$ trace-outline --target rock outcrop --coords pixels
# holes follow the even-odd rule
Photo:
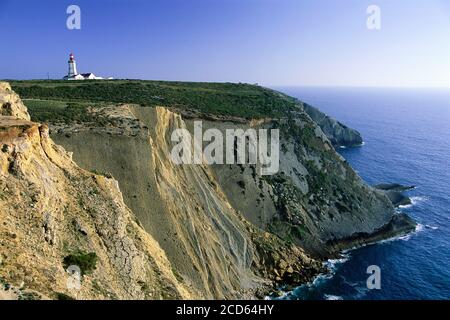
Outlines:
[[[398,184],[392,183],[394,184],[380,184],[373,186],[377,189],[383,191],[390,200],[394,206],[398,207],[400,206],[404,206],[412,204],[411,200],[408,196],[403,193],[406,191],[411,190],[415,188],[414,186],[405,186]]]
[[[334,147],[349,147],[360,146],[363,142],[363,140],[360,133],[354,129],[350,128],[325,114],[316,108],[303,102],[303,107],[306,113],[311,117],[313,121],[317,123],[330,141]]]
[[[365,184],[350,166],[334,149],[331,143],[315,122],[310,119],[303,111],[299,110],[286,119],[277,119],[261,124],[265,128],[279,128],[281,142],[280,171],[277,175],[261,177],[252,166],[212,166],[218,181],[232,205],[254,224],[263,229],[271,232],[283,239],[289,239],[317,258],[328,257],[336,252],[336,247],[327,244],[340,239],[352,239],[356,243],[364,242],[367,235],[377,233],[390,224],[396,215],[395,209],[383,192]],[[206,127],[230,128],[250,128],[241,124],[220,124],[208,122]],[[405,230],[414,230],[414,223],[405,222]]]
[[[80,169],[72,160],[71,155],[50,140],[47,126],[7,116],[0,119],[0,297],[11,299],[52,299],[65,298],[90,299],[142,299],[193,298],[198,297],[196,292],[177,279],[165,254],[158,244],[142,227],[124,203],[116,180]],[[68,274],[70,270],[75,271],[74,275]]]
[[[25,106],[18,95],[13,91],[8,83],[4,82],[0,82],[0,116],[9,116],[20,119],[30,120],[30,117]]]

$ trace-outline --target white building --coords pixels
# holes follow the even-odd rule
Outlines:
[[[76,61],[73,54],[71,53],[69,57],[69,61],[68,62],[69,67],[68,74],[62,79],[67,80],[100,80],[105,78],[95,76],[95,74],[91,73],[84,73],[78,74],[77,69]],[[113,78],[109,78],[107,79],[111,79]]]

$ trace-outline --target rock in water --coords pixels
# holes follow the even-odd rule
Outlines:
[[[403,193],[404,192],[415,188],[415,186],[406,186],[394,183],[389,184],[385,183],[384,184],[380,184],[373,186],[377,189],[383,191],[390,200],[394,206],[399,207],[399,206],[410,205],[412,202],[410,198]]]
[[[376,188],[380,190],[389,191],[393,191],[402,192],[410,190],[415,188],[415,186],[399,185],[401,184],[393,183],[383,183],[373,186]]]

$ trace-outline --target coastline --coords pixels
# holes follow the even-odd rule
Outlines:
[[[320,284],[320,282],[332,279],[335,276],[338,266],[343,265],[351,259],[351,252],[365,247],[380,244],[387,242],[401,240],[405,240],[405,238],[417,233],[424,230],[425,226],[414,222],[414,229],[406,228],[399,232],[383,238],[382,236],[377,240],[369,241],[350,247],[343,248],[339,252],[335,253],[337,255],[327,259],[322,262],[323,267],[326,268],[327,272],[322,272],[318,274],[310,281],[299,286],[292,288],[287,285],[286,287],[280,287],[278,291],[273,292],[264,298],[269,300],[274,299],[287,299],[295,294],[295,291],[302,288],[311,288]],[[326,300],[343,300],[341,296],[325,295]],[[391,221],[390,223],[375,233],[383,232],[384,229],[393,227]],[[398,214],[402,216],[402,213]]]
[[[392,218],[390,222],[374,232],[370,234],[362,233],[358,233],[343,239],[331,240],[327,243],[333,252],[339,252],[353,248],[357,248],[395,237],[406,235],[414,231],[417,225],[417,223],[405,213],[396,213]]]

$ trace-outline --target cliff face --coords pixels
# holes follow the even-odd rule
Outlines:
[[[288,117],[256,121],[234,118],[208,116],[161,107],[151,108],[132,105],[111,105],[104,107],[88,108],[100,122],[75,124],[51,123],[51,138],[73,153],[74,162],[64,150],[51,142],[46,127],[18,120],[10,127],[5,123],[0,135],[3,145],[1,187],[15,192],[0,198],[1,213],[10,224],[1,226],[0,240],[9,248],[0,275],[17,287],[24,280],[28,287],[51,297],[64,290],[64,269],[61,261],[79,251],[96,253],[98,260],[96,271],[84,277],[83,287],[76,298],[110,297],[152,298],[165,297],[234,298],[260,296],[275,284],[294,284],[304,283],[323,270],[318,258],[331,257],[339,250],[410,230],[415,225],[412,221],[396,216],[394,208],[385,194],[367,186],[336,151],[322,130],[299,105]],[[224,133],[225,129],[276,128],[280,130],[281,153],[279,174],[261,177],[254,165],[175,165],[169,157],[173,146],[170,137],[174,129],[186,129],[192,132],[194,120],[202,120],[204,129],[215,128]],[[28,259],[34,262],[29,267],[15,273],[14,269]],[[29,236],[34,246],[27,246]]]
[[[310,116],[313,121],[317,123],[330,141],[334,147],[342,147],[340,146],[349,147],[360,146],[363,142],[361,135],[358,131],[348,127],[325,114],[316,108],[307,104],[303,104],[303,107],[306,113]]]
[[[111,172],[118,180],[125,197],[125,201],[142,222],[147,231],[161,244],[172,264],[180,274],[208,297],[239,297],[242,290],[254,288],[262,279],[255,279],[254,275],[264,275],[265,279],[284,281],[292,280],[303,281],[320,269],[311,258],[301,255],[303,273],[295,271],[293,277],[285,271],[290,269],[285,257],[268,257],[262,248],[270,248],[267,252],[284,252],[292,243],[297,250],[320,258],[332,256],[337,250],[374,240],[369,236],[391,224],[395,216],[395,210],[387,197],[382,193],[366,185],[336,151],[323,132],[300,107],[290,118],[252,122],[234,118],[216,118],[162,108],[152,108],[124,105],[103,109],[104,116],[115,121],[114,130],[95,126],[83,128],[57,127],[52,137],[74,153],[75,160],[87,169]],[[174,165],[169,157],[171,148],[170,135],[175,128],[185,128],[192,132],[195,120],[203,120],[203,129],[216,128],[223,132],[227,129],[279,128],[282,146],[279,174],[272,176],[259,176],[255,167],[250,165]],[[404,228],[397,231],[409,231],[413,224],[400,223]],[[260,244],[265,239],[274,239],[271,245]],[[126,116],[127,121],[121,119],[120,113]]]
[[[210,167],[203,165],[175,165],[170,158],[171,146],[170,135],[175,128],[187,128],[187,124],[180,115],[164,108],[146,108],[128,105],[106,108],[101,111],[111,121],[117,120],[115,130],[106,130],[102,127],[80,128],[57,128],[53,136],[58,142],[73,151],[75,161],[87,169],[110,173],[118,180],[126,202],[142,223],[146,230],[160,243],[176,272],[206,298],[240,298],[251,295],[260,287],[270,285],[272,281],[306,281],[322,268],[319,263],[309,258],[301,248],[297,248],[280,239],[253,226],[230,203]]]
[[[5,298],[33,299],[46,298],[71,297],[79,299],[138,299],[189,298],[197,296],[195,292],[177,280],[163,250],[151,236],[145,232],[123,201],[117,181],[81,169],[72,161],[71,156],[61,147],[54,144],[50,138],[46,126],[13,117],[0,117],[0,286],[0,297]],[[67,271],[72,263],[81,269],[79,290],[69,285],[70,276]]]
[[[30,117],[25,106],[22,102],[20,98],[11,88],[9,84],[4,82],[0,82],[0,116],[11,116],[17,118],[26,120],[30,120]]]
[[[248,165],[239,166],[213,165],[211,169],[231,204],[235,208],[248,220],[255,225],[303,248],[315,257],[328,257],[336,251],[335,242],[341,239],[358,238],[358,243],[371,240],[369,236],[391,223],[396,213],[394,208],[384,193],[367,186],[340,155],[335,150],[318,125],[300,108],[289,117],[284,119],[273,119],[256,125],[255,128],[280,129],[280,140],[281,148],[279,173],[272,176],[260,176],[254,166]],[[244,130],[254,126],[250,123],[218,123],[214,121],[203,122],[205,128],[240,128]],[[404,228],[409,229],[412,225],[405,221]],[[352,246],[351,241],[346,244]]]

